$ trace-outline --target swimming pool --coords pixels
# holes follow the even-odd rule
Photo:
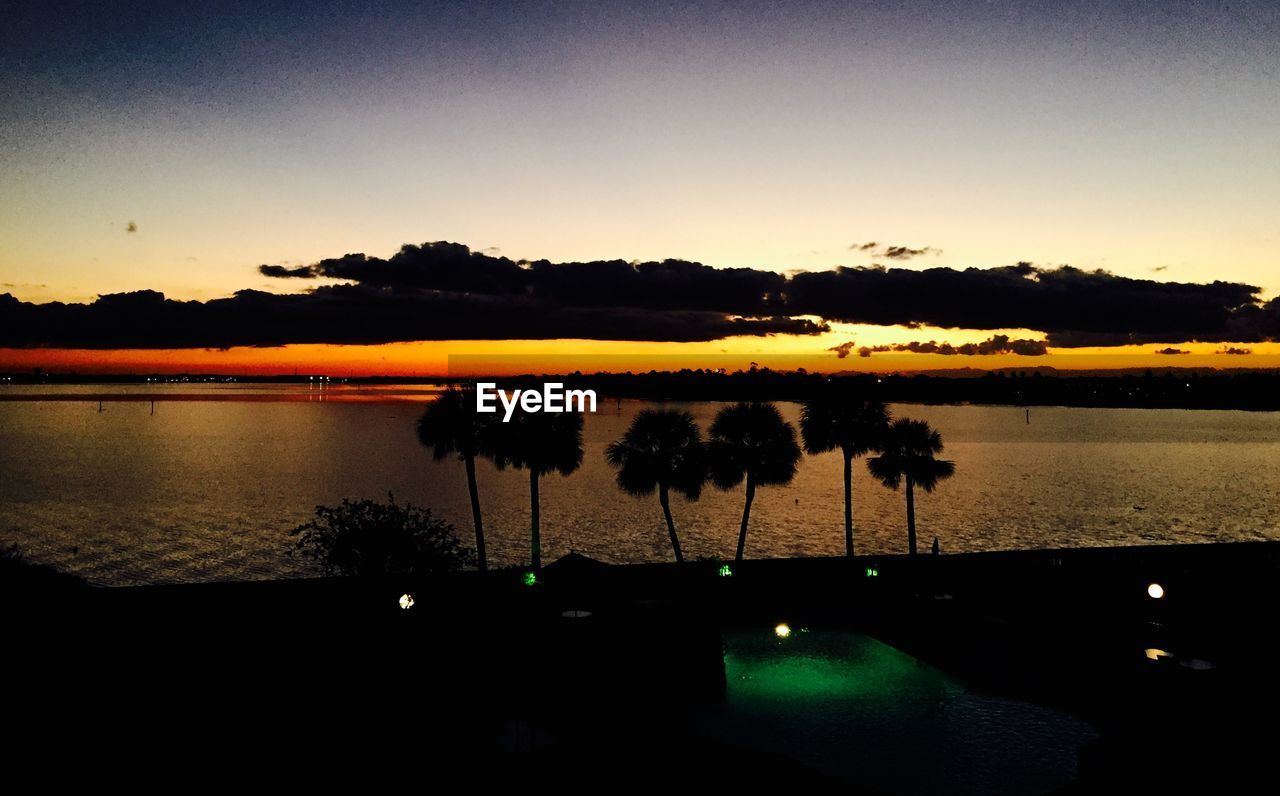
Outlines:
[[[726,704],[708,720],[707,730],[725,743],[743,749],[776,755],[825,775],[894,793],[1045,793],[1074,780],[1078,747],[1097,737],[1090,725],[1062,712],[1010,699],[975,693],[950,676],[868,636],[841,630],[793,627],[784,635],[770,628],[725,632]]]

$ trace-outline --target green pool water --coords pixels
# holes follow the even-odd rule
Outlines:
[[[709,730],[725,743],[774,755],[827,775],[891,793],[1047,793],[1074,780],[1078,747],[1096,736],[1088,724],[1066,714],[1023,702],[976,693],[942,672],[866,635],[838,630],[795,628],[783,639],[770,628],[726,633],[727,705],[709,720]]]

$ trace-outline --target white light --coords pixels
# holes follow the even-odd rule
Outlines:
[[[787,638],[791,635],[791,630],[788,624],[784,623],[779,623],[775,628],[775,633],[778,638]]]
[[[398,602],[401,609],[407,610],[413,607],[415,603],[413,596],[409,592],[401,595]]]
[[[1165,592],[1161,584],[1153,582],[1147,588],[1147,594],[1153,599],[1159,599],[1163,598]]]

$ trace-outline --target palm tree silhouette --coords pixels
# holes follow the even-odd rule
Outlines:
[[[687,412],[669,409],[646,409],[636,415],[623,437],[606,448],[606,460],[617,470],[616,479],[620,489],[634,496],[647,496],[657,490],[676,561],[683,562],[680,543],[669,505],[669,491],[673,489],[691,500],[697,500],[706,477],[705,464],[705,451],[700,431],[693,417]]]
[[[535,570],[541,567],[540,510],[539,481],[542,476],[555,472],[566,476],[577,470],[583,460],[582,415],[575,412],[552,413],[517,410],[508,423],[495,424],[491,450],[496,465],[501,469],[508,465],[528,471],[530,480],[531,564]]]
[[[465,466],[475,533],[478,567],[481,572],[487,570],[486,549],[475,467],[475,459],[484,454],[494,415],[477,413],[474,389],[450,387],[429,404],[417,422],[417,433],[420,443],[432,449],[434,460],[439,461],[455,453]]]
[[[745,502],[735,558],[737,562],[743,559],[751,506],[758,486],[786,485],[794,478],[801,455],[794,428],[784,420],[774,403],[740,402],[718,411],[710,429],[707,450],[711,481],[721,489],[734,488],[745,479],[746,485]]]
[[[905,480],[909,552],[912,557],[917,553],[914,500],[914,487],[918,486],[927,492],[932,492],[939,482],[955,474],[955,462],[935,458],[944,449],[940,435],[926,421],[903,419],[895,420],[890,426],[882,443],[880,455],[867,459],[868,470],[888,488],[895,489]]]
[[[839,448],[843,457],[844,511],[846,554],[851,558],[854,554],[852,510],[852,459],[877,450],[889,424],[889,413],[884,403],[878,400],[862,398],[833,392],[829,392],[802,403],[800,428],[806,452],[814,455]]]

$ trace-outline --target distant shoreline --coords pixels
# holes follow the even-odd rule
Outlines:
[[[696,370],[492,377],[505,385],[531,385],[554,379],[578,388],[591,388],[606,400],[631,399],[654,401],[801,401],[834,387],[898,404],[1042,407],[1241,410],[1248,411],[1280,411],[1280,371],[1204,371],[1187,369],[1125,371],[1107,375],[1073,375],[1050,369],[1019,369],[949,375],[906,374],[882,375],[858,373],[828,374],[763,369],[731,372]],[[375,402],[388,403],[419,402],[433,393],[425,389],[396,391],[390,388],[443,387],[451,381],[440,377],[419,378],[303,376],[87,376],[33,375],[0,377],[0,401],[144,401]],[[113,391],[64,393],[59,387],[145,387],[148,391],[128,394]],[[214,392],[174,393],[172,388],[208,388],[226,386],[229,394]],[[277,393],[232,392],[236,387],[281,387]]]

